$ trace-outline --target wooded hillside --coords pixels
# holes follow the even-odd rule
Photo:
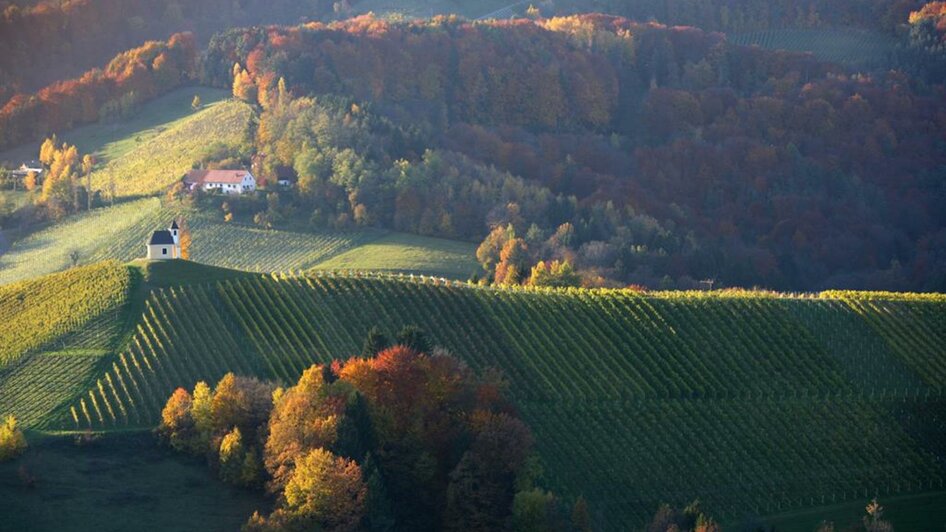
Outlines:
[[[946,151],[937,134],[946,128],[946,98],[941,87],[920,87],[899,71],[857,76],[808,56],[732,46],[723,36],[690,28],[669,28],[599,14],[537,21],[471,23],[451,18],[397,24],[365,16],[341,23],[231,30],[213,39],[204,68],[205,82],[229,87],[264,108],[256,149],[268,157],[262,176],[281,170],[315,172],[336,187],[318,189],[329,201],[308,206],[361,223],[421,227],[424,234],[482,239],[492,226],[512,224],[520,237],[532,232],[540,243],[566,222],[574,227],[576,239],[557,253],[622,282],[688,287],[694,279],[713,278],[727,284],[802,289],[826,287],[943,289],[946,269],[938,251],[946,240],[942,184]],[[473,202],[469,195],[436,195],[408,210],[423,187],[394,176],[417,173],[435,158],[424,149],[463,153],[457,175],[481,174],[491,166],[520,178],[536,191],[489,198],[490,215],[461,220]],[[303,95],[342,95],[342,101],[320,98],[326,116],[353,135],[324,135],[320,126],[302,124],[313,103],[287,103]],[[338,176],[333,153],[347,150],[345,168],[357,170],[354,175]],[[455,154],[436,153],[437,160],[456,160]],[[361,141],[368,132],[374,135],[370,149]],[[386,122],[357,116],[366,110]]]

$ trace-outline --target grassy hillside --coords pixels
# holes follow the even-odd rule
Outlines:
[[[470,244],[373,230],[297,232],[261,229],[244,225],[226,223],[208,214],[176,207],[164,207],[157,198],[145,198],[73,216],[14,242],[9,250],[0,256],[0,285],[62,270],[72,265],[70,253],[79,252],[79,265],[110,259],[129,261],[144,256],[144,243],[153,230],[165,227],[174,216],[183,215],[188,219],[193,235],[192,258],[201,263],[256,272],[274,272],[315,268],[398,271],[430,274],[464,279],[479,269],[474,257],[474,247]]]
[[[476,244],[398,233],[393,233],[337,255],[317,265],[317,270],[366,270],[399,273],[409,273],[444,276],[454,279],[468,279],[472,274],[482,273],[482,269],[475,259]]]
[[[130,140],[122,140],[114,148],[119,154],[98,167],[92,174],[92,189],[109,192],[114,184],[116,197],[149,195],[163,192],[170,185],[181,178],[204,153],[209,146],[216,143],[233,146],[240,144],[246,137],[252,110],[247,104],[235,101],[225,101],[206,106],[197,112],[183,118],[169,122],[157,128],[152,136],[136,136]]]
[[[227,99],[231,95],[227,91],[204,87],[188,87],[179,89],[144,104],[135,115],[125,120],[100,122],[79,127],[66,132],[57,132],[61,141],[76,145],[80,153],[93,153],[101,164],[114,160],[131,150],[138,144],[152,139],[168,128],[194,114],[190,104],[194,96],[199,95],[206,110]],[[14,163],[24,160],[36,159],[41,142],[37,141],[0,152],[0,162],[4,161]]]
[[[171,450],[157,447],[150,433],[111,435],[91,444],[77,446],[71,437],[30,437],[30,447],[20,459],[0,465],[0,513],[4,518],[2,529],[7,530],[70,530],[74,531],[141,530],[144,522],[150,530],[199,530],[212,531],[237,530],[254,510],[266,510],[267,502],[255,492],[230,487],[219,481],[203,462],[178,455]],[[24,477],[32,477],[33,483],[28,489]],[[64,516],[68,516],[69,522],[64,525]]]
[[[946,433],[941,419],[946,405],[946,297],[828,293],[819,298],[795,298],[764,294],[638,294],[619,291],[539,291],[484,289],[431,280],[317,275],[303,277],[255,275],[197,283],[177,262],[150,276],[152,291],[128,347],[104,360],[104,371],[65,409],[47,413],[48,427],[111,429],[152,426],[172,389],[201,380],[214,381],[228,371],[290,382],[308,365],[358,353],[367,329],[376,324],[390,332],[414,322],[474,368],[501,367],[524,416],[536,433],[548,485],[567,498],[584,494],[594,504],[593,512],[604,529],[622,529],[645,520],[664,501],[681,504],[698,496],[714,516],[734,522],[747,515],[783,514],[805,508],[859,502],[872,495],[915,494],[943,489]],[[186,280],[186,286],[174,286],[176,277]]]
[[[879,32],[853,29],[777,29],[728,35],[728,39],[733,43],[746,46],[757,45],[763,48],[811,53],[820,59],[863,68],[877,68],[890,64],[897,43],[894,38]]]

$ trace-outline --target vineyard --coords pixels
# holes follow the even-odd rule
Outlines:
[[[81,154],[92,153],[101,165],[118,158],[138,145],[151,139],[179,123],[192,117],[194,113],[191,103],[194,96],[199,95],[206,109],[230,97],[230,91],[196,86],[178,89],[145,103],[128,118],[116,121],[106,120],[82,126],[63,132],[56,132],[59,141],[75,145]],[[36,159],[39,151],[41,138],[34,142],[28,143],[0,152],[0,161],[15,165],[17,161]]]
[[[0,380],[4,393],[0,395],[0,412],[16,413],[18,420],[26,426],[40,429],[47,428],[59,428],[58,419],[67,414],[68,410],[76,396],[83,394],[95,381],[94,376],[102,370],[101,363],[105,358],[106,352],[102,351],[79,351],[38,353],[4,372],[0,370]]]
[[[345,251],[379,238],[382,233],[368,230],[346,232],[326,230],[305,233],[274,230],[264,230],[246,226],[224,223],[198,216],[189,223],[193,234],[192,259],[198,262],[247,271],[268,272],[310,268]]]
[[[878,68],[890,64],[896,41],[891,37],[879,33],[853,29],[774,29],[747,33],[730,35],[728,39],[735,44],[746,46],[758,45],[762,48],[800,52],[809,52],[820,59],[861,68]]]
[[[72,265],[71,253],[78,252],[78,264],[87,264],[109,259],[124,261],[143,255],[144,243],[150,232],[168,223],[168,213],[164,212],[158,199],[152,198],[129,202],[67,218],[59,223],[14,242],[10,250],[0,256],[0,285],[62,270]]]
[[[0,369],[17,362],[28,353],[38,350],[52,350],[51,345],[61,342],[74,348],[89,349],[102,349],[110,347],[125,324],[121,317],[131,289],[132,279],[128,269],[115,263],[104,263],[94,266],[75,269],[36,280],[0,287],[0,350]]]
[[[248,105],[234,101],[226,101],[211,105],[185,118],[166,124],[150,136],[135,137],[133,146],[125,146],[120,154],[92,172],[92,189],[103,191],[103,196],[110,197],[113,185],[116,197],[138,196],[162,193],[173,183],[178,180],[200,159],[211,144],[238,145],[245,140],[253,110]]]
[[[103,263],[98,265],[75,269],[36,280],[0,287],[0,361],[0,412],[15,413],[24,425],[40,428],[47,427],[50,421],[58,421],[78,395],[94,382],[93,375],[101,374],[100,362],[107,353],[118,346],[128,325],[129,298],[135,281],[129,269],[114,263]]]
[[[490,289],[426,277],[314,273],[306,276],[247,275],[182,286],[157,282],[145,302],[127,347],[93,362],[98,371],[65,409],[27,413],[28,420],[43,420],[43,427],[77,430],[153,426],[171,390],[200,380],[215,381],[229,371],[291,383],[308,365],[358,353],[367,330],[377,324],[390,333],[407,324],[421,324],[435,340],[476,369],[499,367],[510,381],[510,390],[536,434],[548,486],[568,499],[583,494],[595,503],[594,517],[605,530],[641,524],[663,501],[681,504],[698,497],[713,514],[724,520],[858,500],[874,495],[905,494],[941,490],[946,476],[941,460],[946,453],[946,349],[943,341],[946,297],[823,294],[821,298],[752,293],[655,293],[644,295],[623,291]],[[30,392],[25,388],[4,404],[26,404],[16,395]],[[4,380],[0,388],[9,393],[12,381]],[[173,278],[173,264],[160,274]]]
[[[426,237],[371,230],[348,231],[318,230],[303,232],[263,229],[235,223],[227,223],[206,213],[175,207],[164,207],[156,197],[131,201],[70,217],[54,225],[14,242],[10,250],[0,255],[0,285],[66,269],[72,265],[71,253],[78,252],[78,265],[112,259],[126,262],[144,256],[144,243],[153,230],[167,226],[175,216],[185,216],[192,231],[192,259],[205,264],[263,273],[316,268],[397,271],[429,274],[465,279],[480,269],[474,258],[474,245]]]

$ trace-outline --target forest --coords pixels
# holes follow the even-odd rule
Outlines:
[[[26,3],[9,2],[0,0],[0,50],[0,103],[14,92],[30,92],[53,82],[78,76],[84,71],[102,64],[121,51],[139,46],[147,40],[167,40],[173,33],[192,32],[202,44],[214,33],[230,27],[258,23],[295,23],[307,17],[318,17],[332,12],[333,2],[326,0],[284,0],[265,2],[257,0],[205,0],[195,1],[161,0],[44,0]]]
[[[565,260],[605,281],[686,288],[705,278],[725,284],[807,290],[828,287],[942,290],[944,280],[943,177],[946,149],[936,132],[946,127],[946,97],[942,86],[919,83],[902,71],[855,74],[808,56],[733,46],[720,34],[599,15],[582,16],[474,24],[450,17],[414,22],[392,22],[367,16],[336,23],[231,30],[213,37],[203,65],[203,83],[232,88],[236,96],[261,106],[254,161],[264,180],[286,173],[299,178],[298,201],[314,222],[384,226],[426,234],[479,241],[496,226],[508,229],[524,251],[519,270],[542,260]]]
[[[854,27],[894,32],[906,24],[908,15],[924,6],[924,0],[595,0],[588,2],[581,0],[562,0],[556,4],[561,9],[583,11],[591,10],[610,13],[644,21],[653,19],[672,25],[694,26],[713,31],[747,31],[780,28],[830,27]]]

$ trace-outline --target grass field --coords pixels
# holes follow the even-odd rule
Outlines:
[[[358,353],[365,334],[375,324],[390,332],[412,322],[426,328],[434,339],[478,370],[494,366],[506,373],[513,396],[536,434],[547,485],[568,500],[585,494],[601,530],[620,530],[643,523],[663,501],[681,505],[697,497],[718,519],[736,523],[748,515],[796,515],[809,508],[852,508],[876,493],[881,499],[943,491],[946,430],[941,419],[946,406],[946,298],[834,293],[818,298],[795,298],[772,295],[655,293],[643,296],[625,291],[542,291],[481,288],[426,278],[410,281],[387,277],[316,274],[304,276],[229,274],[218,270],[204,279],[185,263],[166,263],[143,275],[151,291],[127,347],[104,357],[101,370],[87,388],[73,397],[72,408],[31,415],[49,420],[46,428],[110,430],[152,426],[172,389],[202,380],[215,381],[228,370],[290,383],[308,365]],[[7,391],[9,382],[0,377],[0,389]],[[862,360],[853,359],[862,345]]]
[[[0,515],[4,516],[0,529],[25,531],[32,530],[110,531],[117,530],[194,530],[211,531],[238,530],[255,510],[267,511],[267,501],[252,491],[235,489],[220,482],[202,461],[182,456],[169,450],[157,447],[151,433],[111,434],[91,444],[77,446],[71,437],[36,437],[28,433],[30,446],[25,455],[15,461],[0,464]],[[33,481],[27,485],[27,476]]]
[[[880,68],[889,64],[896,45],[896,39],[881,33],[854,29],[777,29],[729,35],[728,39],[733,43],[746,46],[757,45],[763,48],[784,50],[796,52],[809,52],[820,59],[860,68]]]
[[[475,255],[476,246],[469,243],[397,233],[387,235],[321,262],[314,268],[320,270],[346,270],[377,271],[396,273],[408,273],[443,276],[453,279],[465,280],[476,274],[482,273],[482,267],[476,262]]]

